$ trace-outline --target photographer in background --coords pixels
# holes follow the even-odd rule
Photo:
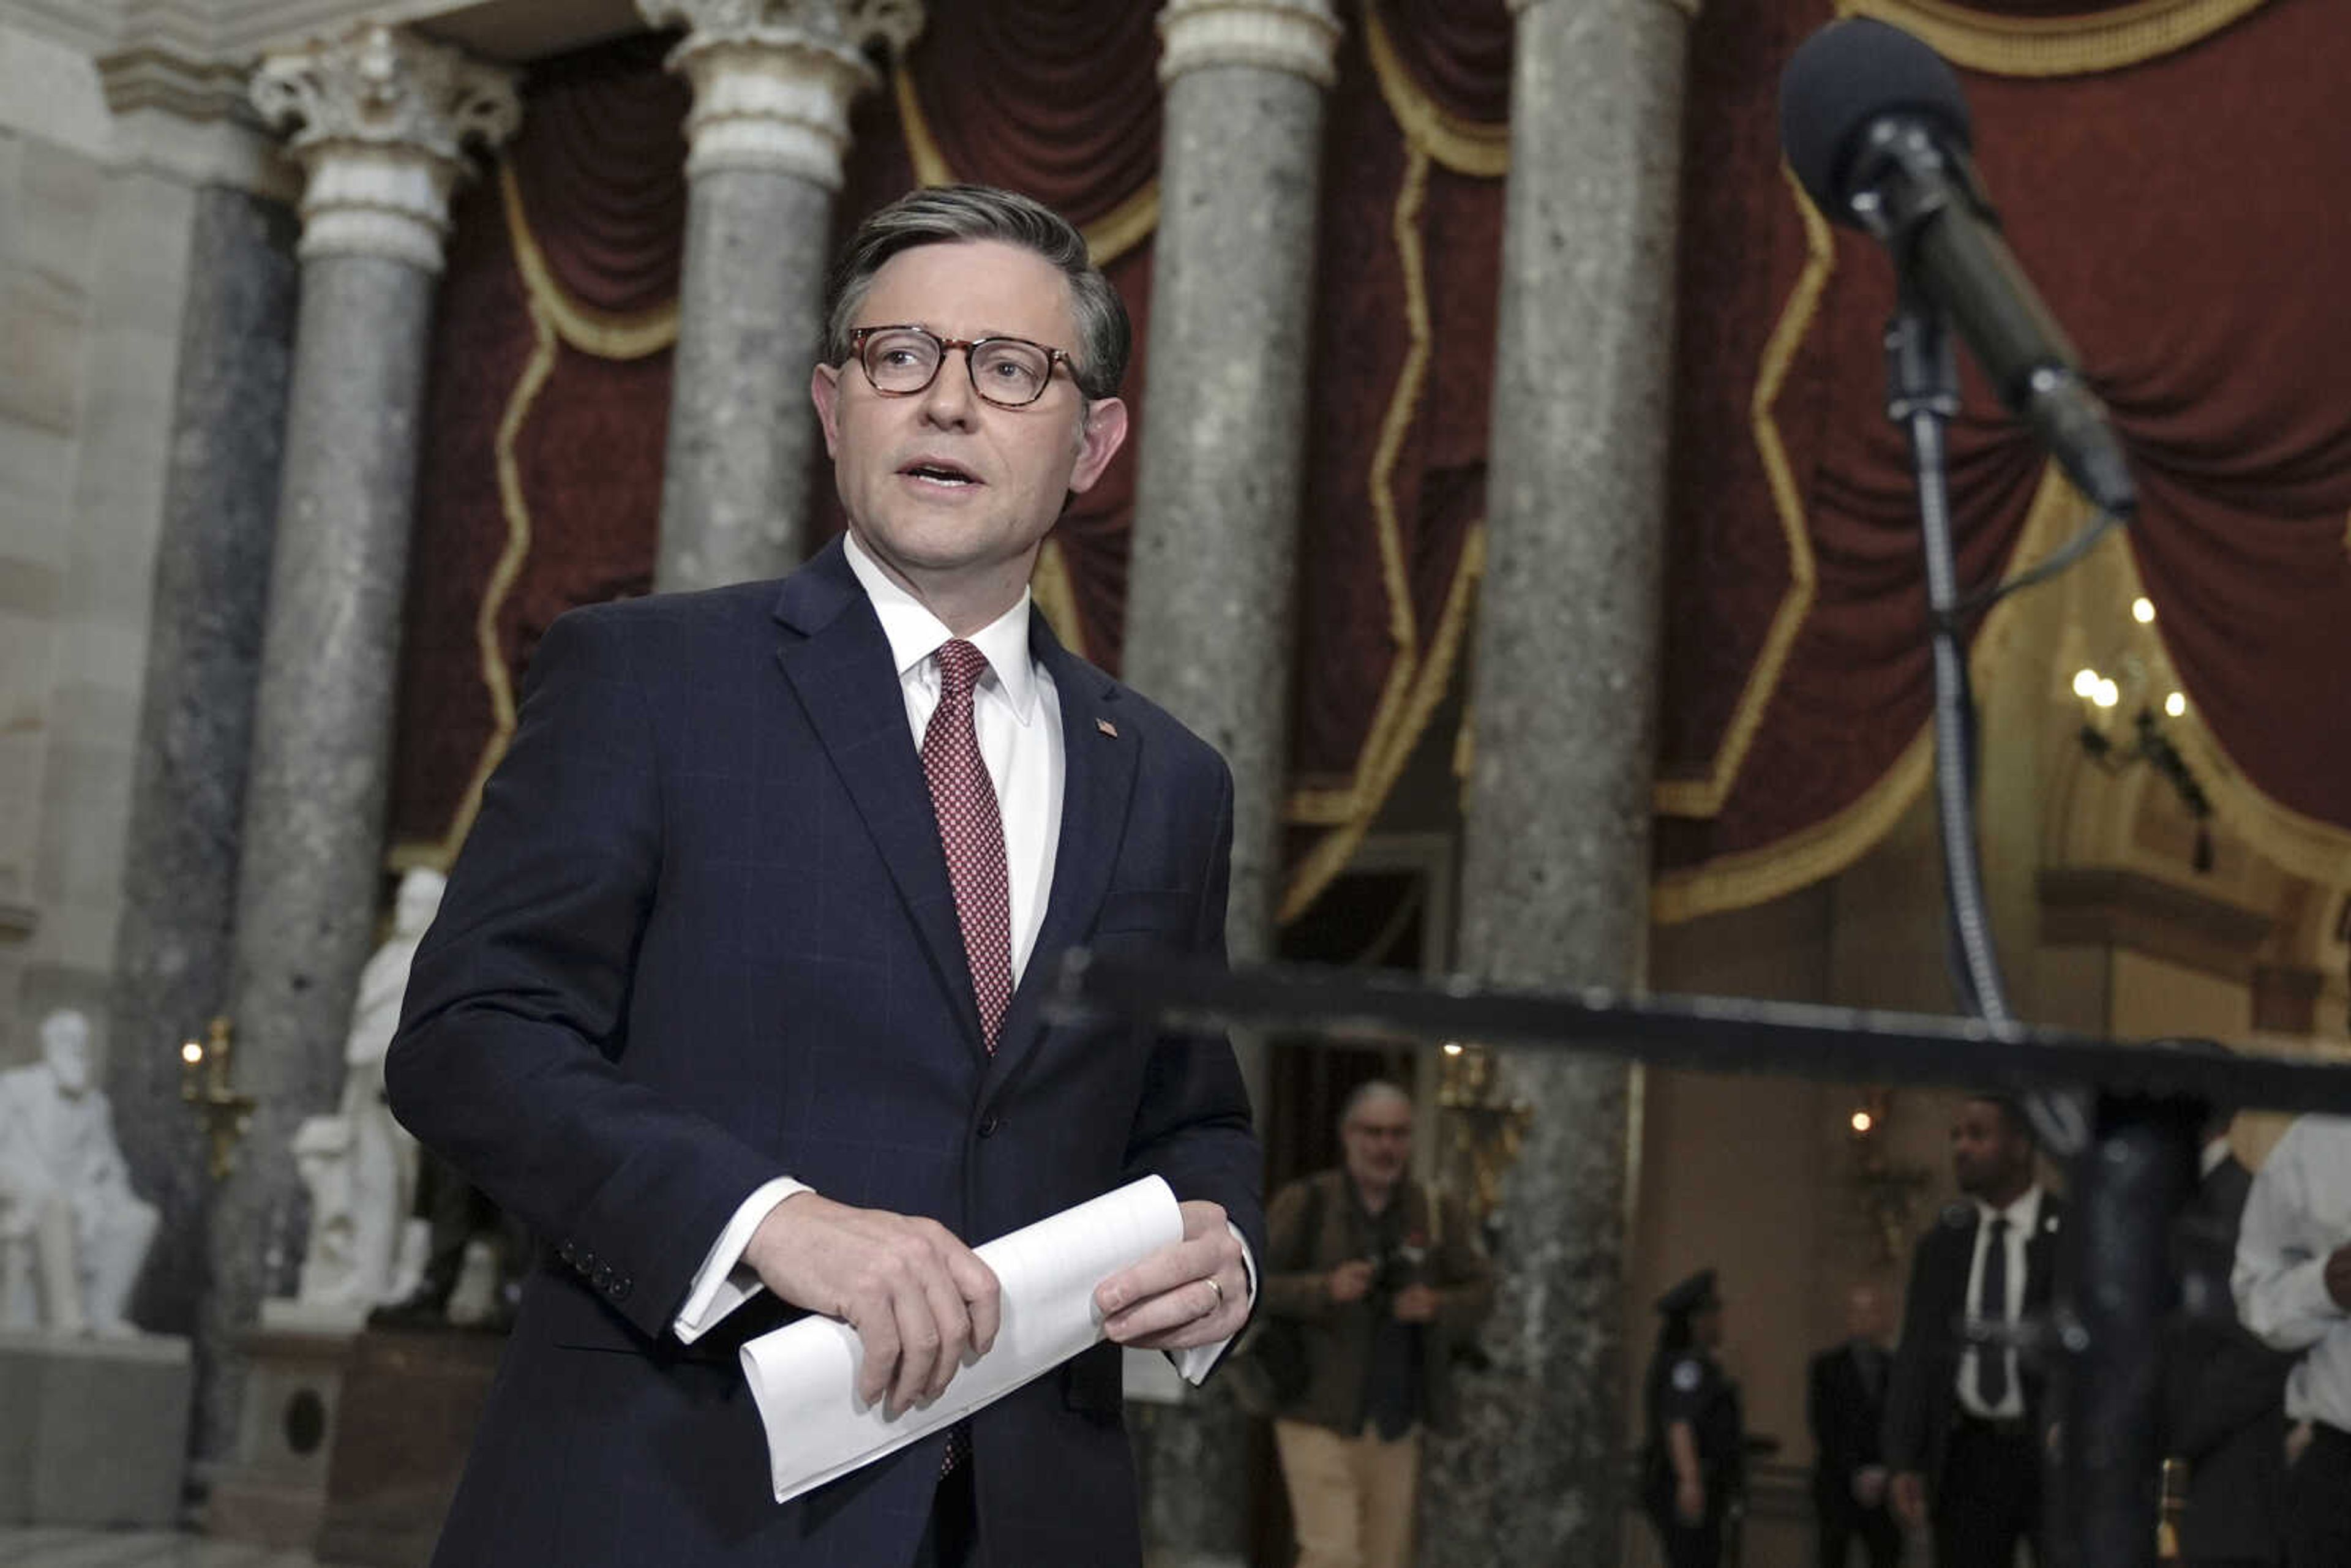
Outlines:
[[[1268,1266],[1259,1310],[1297,1324],[1307,1374],[1303,1390],[1276,1411],[1275,1434],[1301,1550],[1297,1568],[1402,1568],[1411,1558],[1420,1430],[1447,1428],[1456,1414],[1451,1365],[1493,1303],[1492,1271],[1460,1207],[1407,1176],[1414,1129],[1414,1103],[1396,1084],[1373,1081],[1347,1099],[1340,1121],[1344,1166],[1295,1181],[1277,1195],[1269,1209]]]

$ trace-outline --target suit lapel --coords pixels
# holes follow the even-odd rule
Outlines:
[[[1062,805],[1052,884],[1039,935],[1006,1016],[987,1077],[990,1091],[1015,1071],[1041,1038],[1039,1018],[1042,994],[1053,987],[1061,953],[1088,934],[1110,883],[1137,768],[1141,737],[1131,722],[1123,730],[1116,721],[1118,689],[1106,676],[1065,652],[1038,612],[1031,622],[1031,654],[1052,676],[1061,717],[1063,757]]]
[[[965,947],[932,803],[907,723],[904,695],[880,622],[836,541],[786,581],[774,615],[788,630],[777,658],[888,869],[975,1053],[986,1054]]]

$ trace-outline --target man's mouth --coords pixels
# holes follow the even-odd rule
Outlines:
[[[909,463],[899,469],[902,474],[926,483],[945,486],[969,486],[983,483],[970,470],[950,461],[932,458],[921,458]]]

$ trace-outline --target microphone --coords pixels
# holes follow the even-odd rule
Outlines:
[[[2079,489],[2102,510],[2122,518],[2136,509],[2135,486],[2104,406],[2082,378],[2075,352],[2001,236],[1998,221],[1970,163],[1971,121],[1957,77],[1929,47],[1900,29],[1870,18],[1833,22],[1801,46],[1781,78],[1780,114],[1783,154],[1809,196],[1828,220],[1865,230],[1889,246],[1902,283],[1945,309],[2008,408],[2030,425]]]

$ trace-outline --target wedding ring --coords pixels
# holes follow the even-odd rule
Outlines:
[[[1211,1309],[1212,1312],[1220,1308],[1224,1300],[1224,1293],[1218,1281],[1213,1278],[1208,1278],[1204,1281],[1215,1294],[1215,1302]]]

